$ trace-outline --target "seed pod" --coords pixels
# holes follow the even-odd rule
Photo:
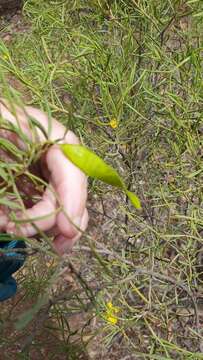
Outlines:
[[[88,176],[98,179],[106,183],[117,187],[124,191],[135,208],[140,209],[141,207],[140,202],[137,196],[133,192],[128,191],[123,181],[115,169],[113,169],[110,165],[106,164],[106,162],[93,152],[85,147],[81,145],[64,144],[60,146],[65,156]]]

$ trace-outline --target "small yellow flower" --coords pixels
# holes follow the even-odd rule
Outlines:
[[[108,316],[107,315],[105,319],[111,324],[114,325],[116,324],[118,320],[117,317],[109,315]]]
[[[118,127],[118,120],[116,118],[112,118],[109,123],[110,126],[114,129]]]
[[[121,310],[117,307],[113,306],[112,302],[108,302],[106,305],[106,310],[104,314],[104,317],[107,322],[113,325],[114,325],[118,322],[118,318],[116,314],[118,314],[120,311]]]
[[[9,58],[8,54],[4,54],[3,57],[4,60],[8,60]]]

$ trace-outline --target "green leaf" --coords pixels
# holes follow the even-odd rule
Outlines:
[[[140,209],[141,207],[140,201],[139,199],[133,192],[126,190],[126,194],[135,208]]]
[[[6,171],[1,167],[1,163],[0,166],[0,179],[1,177],[4,181],[8,181],[8,175]]]
[[[102,159],[92,151],[81,145],[64,144],[60,146],[65,156],[79,168],[88,176],[98,179],[106,183],[117,187],[123,190],[126,194],[130,200],[134,207],[139,209],[141,207],[140,202],[136,195],[126,189],[126,187],[123,181],[115,169],[114,169],[109,165]]]
[[[119,187],[123,187],[122,181],[119,176],[117,172],[110,166],[105,163],[101,158],[91,151],[85,147],[81,145],[74,145],[66,144],[61,146],[62,150],[68,159],[70,160],[78,167],[87,175],[100,180],[111,185]]]
[[[36,126],[36,127],[40,129],[43,134],[46,140],[48,140],[48,136],[44,128],[40,122],[36,119],[33,117],[29,116],[29,119],[32,125]]]
[[[3,205],[9,207],[11,209],[19,209],[20,211],[21,207],[20,204],[16,203],[13,201],[9,200],[5,198],[0,198],[0,205]]]
[[[17,157],[21,160],[22,158],[22,151],[17,148],[13,143],[6,139],[2,138],[0,138],[0,147],[9,152],[13,155]]]
[[[21,241],[25,241],[25,238],[18,236],[20,237],[16,237],[16,235],[13,235],[5,233],[0,233],[0,241],[11,242],[9,241],[16,240]]]

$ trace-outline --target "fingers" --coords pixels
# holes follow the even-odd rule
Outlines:
[[[17,218],[26,220],[27,221],[18,225],[13,222],[8,222],[6,229],[7,233],[12,233],[17,235],[21,235],[27,237],[33,236],[37,233],[39,228],[42,231],[46,231],[53,227],[56,221],[56,200],[54,194],[48,187],[43,195],[42,200],[35,205],[31,208],[26,210],[25,212],[16,214]],[[28,223],[27,220],[31,220]]]
[[[7,232],[19,234],[26,236],[34,236],[37,232],[37,228],[43,231],[49,230],[56,225],[59,230],[61,235],[54,241],[61,244],[61,250],[63,247],[62,243],[71,247],[72,245],[80,235],[77,228],[84,228],[87,226],[88,216],[85,209],[87,196],[87,178],[83,173],[64,156],[58,145],[54,145],[48,151],[46,155],[46,163],[48,171],[49,180],[55,191],[57,196],[58,202],[57,206],[61,207],[61,211],[56,215],[56,200],[52,193],[47,189],[44,194],[41,201],[23,213],[17,215],[22,219],[31,221],[19,224],[18,228],[14,223],[9,222],[6,228]],[[77,137],[70,131],[67,132],[64,126],[54,119],[50,118],[45,114],[39,110],[29,106],[24,108],[15,107],[16,116],[12,115],[5,105],[0,102],[0,110],[1,116],[14,124],[18,124],[22,130],[30,140],[42,142],[46,141],[45,131],[51,141],[59,140],[64,143],[79,144]],[[34,118],[41,126],[35,126],[37,135],[38,136],[33,138],[32,129],[29,119]],[[19,141],[18,146],[24,149],[26,145],[22,145],[22,141]],[[42,125],[44,132],[40,129]]]
[[[0,113],[2,117],[7,120],[11,123],[19,127],[28,138],[34,142],[38,141],[43,143],[46,139],[47,140],[44,133],[46,133],[49,139],[50,140],[54,141],[59,139],[63,139],[67,131],[65,127],[60,123],[54,119],[48,117],[45,113],[38,109],[36,109],[30,106],[26,106],[23,108],[13,105],[15,112],[14,116],[11,112],[9,104],[4,100],[1,102],[0,100]],[[34,135],[33,128],[31,125],[30,119],[34,119],[40,126],[35,126],[35,133]],[[18,145],[22,148],[26,147],[18,138]],[[39,128],[41,127],[45,130],[43,131]],[[37,138],[35,136],[37,133]],[[16,138],[15,141],[16,144]]]
[[[62,255],[72,249],[72,248],[75,243],[81,236],[81,232],[78,232],[74,237],[70,238],[62,235],[58,235],[55,239],[53,244],[56,251],[59,255]],[[81,220],[80,229],[83,231],[85,231],[87,227],[88,221],[88,214],[87,209],[85,209]]]
[[[9,104],[5,101],[1,99],[0,100],[0,113],[1,117],[21,129],[22,132],[30,138],[31,138],[31,132],[29,128],[28,120],[27,120],[25,115],[21,109],[17,107],[15,107],[16,111],[16,116],[13,115],[9,109]],[[21,148],[24,149],[26,148],[26,144],[24,144],[20,138],[15,134],[14,133],[7,130],[1,130],[1,136],[8,138],[10,141],[14,143]]]
[[[63,139],[67,131],[65,127],[59,122],[53,118],[48,117],[45,113],[38,109],[34,108],[30,106],[26,106],[25,109],[25,115],[23,115],[27,117],[29,116],[37,120],[43,128],[49,139],[50,140],[54,141],[56,140]],[[43,132],[38,128],[36,127],[40,142],[44,142],[46,139]]]
[[[56,145],[51,147],[47,154],[47,165],[51,175],[51,181],[59,197],[59,205],[62,206],[62,210],[60,212],[57,216],[56,221],[58,227],[62,235],[69,238],[72,238],[78,234],[78,229],[71,223],[73,223],[80,228],[84,211],[85,210],[87,195],[87,179],[85,175],[74,165],[69,161],[67,159],[61,151],[58,145]]]

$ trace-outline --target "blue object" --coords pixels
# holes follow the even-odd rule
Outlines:
[[[9,278],[2,283],[1,281],[0,286],[0,302],[4,301],[12,297],[16,294],[17,288],[17,284],[15,279],[11,276]]]
[[[13,240],[9,234],[0,234],[0,302],[8,299],[14,296],[17,290],[17,284],[15,279],[11,275],[17,271],[24,263],[26,255],[23,250],[26,246],[24,241],[20,240]],[[3,250],[1,253],[1,249]],[[14,250],[16,251],[11,251]]]

